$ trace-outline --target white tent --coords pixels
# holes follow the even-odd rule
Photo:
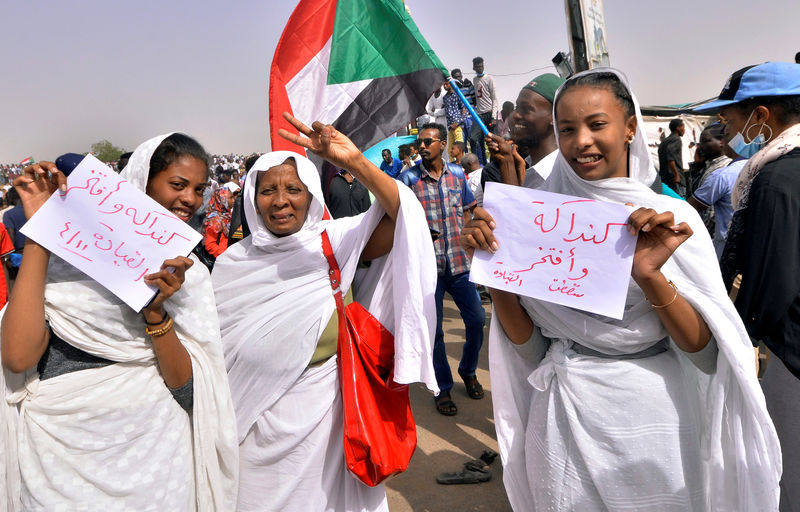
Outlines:
[[[673,116],[668,116],[644,115],[643,118],[645,125],[644,130],[648,139],[648,146],[655,165],[658,170],[659,165],[658,154],[658,147],[662,139],[661,134],[665,137],[669,135],[669,123],[672,119],[679,118],[684,121],[685,128],[685,133],[682,138],[683,144],[683,166],[684,170],[688,169],[689,163],[693,161],[694,157],[694,147],[690,148],[690,143],[694,143],[692,146],[696,145],[699,140],[700,134],[705,126],[710,122],[714,121],[716,117],[691,114],[678,114]]]

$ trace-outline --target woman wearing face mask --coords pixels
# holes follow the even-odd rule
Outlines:
[[[764,342],[774,357],[769,358],[762,383],[769,410],[782,443],[784,470],[781,482],[781,510],[800,510],[800,449],[796,440],[800,434],[800,296],[800,168],[800,64],[773,62],[744,68],[733,74],[717,100],[702,107],[704,111],[717,108],[726,125],[726,132],[733,150],[750,159],[740,173],[732,192],[733,216],[721,262],[724,277],[728,286],[739,273],[742,277],[735,304],[751,338]]]
[[[4,401],[0,410],[0,454],[3,460],[0,484],[0,508],[12,510],[231,510],[235,505],[237,461],[232,406],[224,368],[217,316],[209,274],[201,264],[180,255],[164,261],[161,269],[144,277],[145,282],[159,290],[153,300],[138,314],[98,283],[28,238],[13,296],[2,319],[2,361],[5,371]],[[207,154],[191,137],[177,133],[153,138],[137,147],[122,174],[125,179],[185,222],[199,206],[208,180]],[[15,183],[29,219],[66,180],[53,163],[45,162],[27,167]]]
[[[403,383],[420,381],[437,390],[431,356],[435,316],[436,263],[424,213],[414,194],[367,161],[349,139],[330,126],[314,123],[313,129],[284,114],[303,136],[280,132],[283,137],[320,155],[338,168],[346,169],[375,195],[376,203],[364,214],[332,220],[325,207],[318,170],[308,158],[290,151],[277,151],[261,156],[246,175],[243,204],[251,235],[229,248],[216,262],[212,278],[220,315],[223,344],[238,426],[240,462],[239,510],[314,511],[364,511],[387,510],[384,486],[368,487],[348,472],[344,459],[342,403],[337,372],[338,316],[322,239],[327,236],[341,274],[341,292],[351,298],[351,286],[359,261],[372,261],[354,296],[395,336],[395,382]]]
[[[726,294],[719,273],[709,271],[716,259],[710,238],[696,212],[687,203],[651,191],[656,172],[649,157],[640,111],[624,76],[614,69],[597,69],[573,76],[558,90],[553,108],[559,152],[554,169],[541,190],[638,206],[628,219],[629,230],[638,236],[623,319],[615,320],[534,299],[492,289],[495,319],[490,330],[490,360],[499,445],[504,463],[504,481],[514,510],[776,510],[780,450],[758,386],[747,334]],[[495,241],[488,223],[494,222],[485,211],[477,211],[475,220],[461,233],[464,246],[488,251]]]

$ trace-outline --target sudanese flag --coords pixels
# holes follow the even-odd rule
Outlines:
[[[279,127],[297,133],[280,115],[286,110],[307,125],[316,120],[332,125],[345,134],[362,150],[394,133],[422,112],[429,97],[442,83],[447,73],[444,67],[424,39],[400,0],[301,0],[289,19],[278,43],[271,67],[269,98],[269,118],[272,149],[304,152],[302,148],[278,136]]]

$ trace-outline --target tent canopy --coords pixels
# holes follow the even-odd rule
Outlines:
[[[694,113],[694,109],[709,102],[717,99],[716,97],[696,102],[661,106],[640,106],[642,115],[647,116],[673,117],[682,114],[690,114]],[[704,112],[703,115],[708,115],[716,112]]]

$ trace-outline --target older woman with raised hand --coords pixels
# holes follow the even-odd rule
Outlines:
[[[763,341],[773,356],[769,358],[762,382],[768,408],[782,443],[784,470],[781,481],[781,510],[800,510],[800,445],[797,440],[800,435],[800,269],[800,125],[800,65],[786,62],[771,62],[740,69],[731,75],[718,99],[697,109],[703,111],[717,109],[725,125],[725,134],[732,149],[738,154],[749,159],[736,180],[731,198],[734,211],[721,261],[724,279],[729,286],[737,275],[741,273],[741,283],[735,304],[751,337],[757,341]]]
[[[725,292],[709,235],[692,206],[650,190],[657,175],[649,156],[640,110],[623,74],[613,69],[596,69],[574,75],[559,90],[554,101],[554,120],[559,152],[553,171],[540,190],[637,206],[628,221],[628,230],[637,236],[623,319],[616,320],[543,301],[492,290],[494,312],[490,335],[490,359],[498,440],[505,468],[504,481],[514,510],[777,510],[780,469],[780,449],[756,377],[748,335]],[[462,245],[494,251],[493,220],[485,211],[476,211],[476,218],[462,232]]]
[[[324,205],[319,174],[313,163],[301,154],[280,150],[261,156],[248,173],[244,188],[244,209],[252,234],[219,256],[212,276],[221,320],[222,336],[237,422],[240,448],[239,510],[291,511],[362,511],[387,510],[384,486],[367,487],[348,472],[344,459],[342,403],[336,365],[338,319],[322,238],[326,232],[341,273],[341,291],[349,297],[358,262],[371,261],[354,295],[395,337],[395,381],[399,383],[424,382],[435,392],[436,384],[431,358],[435,313],[436,265],[424,213],[413,194],[370,163],[346,136],[318,122],[311,129],[285,113],[302,136],[281,131],[279,135],[318,154],[337,167],[346,169],[375,195],[377,202],[362,215],[331,220]]]
[[[140,315],[95,281],[29,238],[11,300],[3,313],[1,346],[5,380],[0,420],[0,508],[12,510],[231,510],[235,505],[237,463],[232,404],[225,371],[210,275],[202,265],[181,255],[163,262],[161,269],[143,278],[159,292]],[[151,138],[136,149],[122,174],[124,178],[185,222],[199,206],[208,180],[207,154],[193,138],[177,133]],[[14,184],[21,196],[27,218],[31,218],[57,188],[66,189],[66,179],[53,163],[44,162],[28,167]]]

